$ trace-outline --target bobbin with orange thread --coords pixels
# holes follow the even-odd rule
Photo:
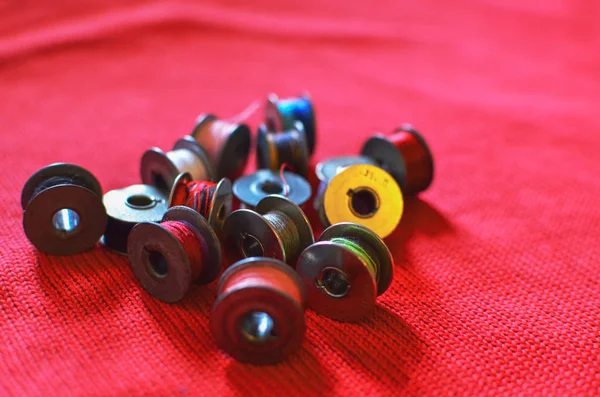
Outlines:
[[[382,238],[386,237],[395,230],[403,214],[404,204],[402,192],[392,176],[379,167],[368,164],[355,164],[344,169],[332,178],[326,186],[323,195],[323,215],[321,219],[326,221],[325,226],[343,222],[351,222],[366,226]]]
[[[238,361],[260,365],[274,364],[283,360],[299,348],[303,339],[306,327],[304,315],[306,304],[306,293],[302,281],[295,271],[284,263],[272,258],[256,257],[242,260],[227,269],[220,278],[217,289],[217,298],[214,304],[210,318],[210,325],[212,333],[218,346],[229,355]]]
[[[309,94],[307,93],[301,96],[281,99],[273,93],[268,96],[265,108],[265,123],[269,132],[279,132],[292,129],[296,121],[300,121],[303,125],[306,137],[308,152],[311,156],[314,151],[316,146],[316,118],[313,104]]]
[[[295,204],[283,196],[271,195],[261,200],[254,211],[246,209],[240,209],[232,212],[225,222],[223,228],[223,241],[229,264],[248,257],[271,257],[282,261],[294,267],[302,250],[314,242],[314,238],[311,226],[303,211]]]
[[[55,163],[42,168],[33,174],[24,185],[21,196],[21,205],[24,211],[23,216],[23,226],[26,236],[37,249],[52,255],[70,255],[86,251],[95,245],[104,231],[107,223],[107,213],[102,201],[102,190],[97,178],[87,170],[77,165],[64,163]]]
[[[235,181],[233,185],[233,193],[237,199],[241,202],[243,208],[253,209],[257,206],[259,201],[270,195],[283,195],[291,201],[299,206],[304,205],[309,199],[312,193],[311,187],[308,181],[302,177],[294,173],[287,171],[283,171],[283,180],[281,177],[281,173],[269,170],[260,170],[256,172],[242,177]]]
[[[421,134],[409,124],[404,124],[393,131],[390,135],[386,136],[379,134],[368,139],[362,147],[361,154],[372,158],[384,169],[391,174],[400,186],[405,194],[415,195],[425,190],[431,185],[434,175],[434,162],[432,153],[426,141]]]
[[[216,176],[216,172],[208,154],[200,144],[191,136],[185,136],[177,141],[174,146],[173,150],[165,153],[160,149],[155,147],[148,150],[143,154],[141,161],[141,178],[144,184],[150,185],[167,192],[171,190],[175,180],[178,175],[184,172],[189,172],[194,180],[204,180],[213,181]]]
[[[258,126],[256,158],[258,168],[267,169],[277,172],[284,163],[289,169],[298,174],[305,177],[307,173],[309,156],[303,124],[297,120],[291,129],[278,132],[268,132],[265,124]]]
[[[153,296],[162,301],[170,303],[181,300],[193,284],[208,284],[217,278],[222,268],[222,254],[220,242],[212,228],[200,214],[189,208],[181,206],[175,206],[168,210],[160,223],[147,222],[136,225],[129,234],[128,243],[128,253],[132,270],[134,274],[144,289]]]
[[[234,180],[242,174],[246,166],[250,150],[251,138],[250,128],[245,124],[230,123],[219,119],[214,114],[203,114],[197,117],[196,125],[191,135],[205,149],[215,166],[217,178],[228,178]]]
[[[184,172],[177,177],[175,181],[169,197],[168,203],[169,207],[183,205],[191,208],[197,211],[208,220],[210,225],[216,233],[220,233],[224,222],[227,216],[231,213],[232,203],[232,186],[230,180],[226,178],[221,179],[217,184],[207,183],[206,192],[199,192],[189,188],[193,181],[191,176],[188,172]]]
[[[373,311],[376,298],[388,289],[393,279],[394,268],[391,254],[384,242],[372,231],[361,225],[350,223],[339,223],[328,228],[324,231],[317,242],[304,250],[298,261],[297,270],[307,290],[309,307],[319,313],[336,320],[352,322],[361,320]]]

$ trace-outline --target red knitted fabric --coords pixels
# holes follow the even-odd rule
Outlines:
[[[3,212],[0,252],[0,395],[277,395],[566,395],[600,394],[600,289],[599,285],[600,173],[600,3],[595,0],[470,0],[378,1],[306,0],[302,2],[263,0],[150,1],[67,0],[50,2],[20,0],[0,3],[0,162],[0,207]],[[367,136],[410,121],[429,139],[437,162],[436,178],[430,190],[408,203],[399,229],[387,240],[396,260],[395,280],[371,318],[357,325],[340,324],[307,311],[308,333],[300,351],[285,362],[268,368],[239,364],[219,351],[209,332],[209,314],[216,286],[196,287],[180,304],[163,304],[140,289],[125,259],[102,248],[69,257],[53,257],[37,252],[26,239],[21,226],[20,191],[29,174],[56,160],[81,164],[99,177],[105,191],[139,182],[139,162],[142,152],[153,145],[168,149],[177,138],[191,131],[196,114],[209,111],[228,118],[273,90],[284,97],[307,89],[314,96],[320,141],[314,160],[357,152]],[[257,113],[250,121],[254,126],[262,115]]]

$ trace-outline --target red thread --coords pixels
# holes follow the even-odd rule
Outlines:
[[[406,126],[402,126],[387,138],[396,146],[402,155],[406,166],[406,180],[403,192],[409,194],[416,194],[426,189],[431,181],[433,174],[433,163],[429,151],[422,141],[415,136],[411,131],[412,127]]]
[[[191,208],[201,214],[204,218],[208,219],[210,210],[210,206],[216,190],[216,184],[209,181],[192,181],[185,184],[185,189],[177,189],[173,195],[172,206],[181,205]]]
[[[166,221],[161,223],[161,226],[170,232],[180,243],[184,249],[192,270],[196,274],[193,274],[195,280],[199,276],[202,266],[202,262],[203,256],[202,251],[203,244],[198,235],[190,225],[185,222],[175,221]]]
[[[282,180],[284,189],[284,196],[287,197],[288,197],[289,193],[289,185],[285,178],[284,173],[285,168],[288,167],[288,164],[284,162],[281,166],[279,171],[280,179]]]

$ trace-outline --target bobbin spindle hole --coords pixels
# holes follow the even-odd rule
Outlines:
[[[345,273],[336,268],[324,268],[316,281],[316,286],[324,293],[334,298],[341,298],[347,295],[351,285]]]
[[[126,201],[126,205],[132,208],[137,209],[147,209],[151,208],[155,206],[156,202],[155,198],[144,194],[135,194],[127,197]]]
[[[52,220],[52,224],[55,230],[61,237],[66,238],[71,236],[76,233],[79,227],[80,221],[80,216],[75,210],[67,208],[63,208],[58,211],[53,215]]]
[[[379,210],[379,198],[375,192],[368,188],[359,188],[354,190],[349,190],[347,193],[350,198],[350,210],[357,216],[363,218],[368,218],[374,215]]]
[[[170,187],[166,180],[164,176],[159,173],[155,172],[151,172],[151,177],[152,185],[154,186],[158,189],[163,191],[170,190]]]
[[[263,344],[277,338],[277,334],[275,331],[275,323],[272,317],[267,312],[257,311],[246,314],[242,320],[240,331],[243,338],[248,342],[254,344]]]
[[[158,279],[165,278],[168,274],[168,263],[164,255],[160,251],[145,249],[145,253],[147,257],[147,266],[148,270],[152,276]]]
[[[264,248],[261,243],[257,238],[253,236],[245,233],[242,237],[241,246],[241,252],[246,258],[255,257],[260,257],[264,256],[265,252],[264,253]]]
[[[260,189],[266,194],[280,194],[284,191],[283,186],[281,182],[268,180],[260,184]]]

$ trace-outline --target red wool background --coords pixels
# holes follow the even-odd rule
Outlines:
[[[533,394],[553,395],[600,394],[600,246],[600,156],[600,3],[594,0],[321,1],[277,2],[272,0],[143,1],[76,1],[48,2],[11,0],[0,3],[0,105],[1,147],[0,207],[3,213],[0,246],[0,395],[347,395]],[[396,279],[372,316],[360,324],[340,324],[307,311],[308,331],[300,351],[284,363],[266,368],[237,363],[219,351],[209,332],[209,314],[216,286],[196,287],[181,304],[163,304],[139,289],[125,258],[101,248],[70,257],[53,257],[37,252],[25,238],[21,224],[20,191],[28,176],[44,165],[59,161],[78,163],[97,175],[105,191],[139,182],[139,162],[142,152],[153,145],[168,149],[178,137],[190,132],[196,115],[207,110],[229,118],[273,90],[286,97],[307,89],[315,99],[320,142],[312,163],[331,156],[356,153],[369,135],[410,121],[430,140],[438,171],[432,188],[418,199],[409,199],[399,228],[387,241],[395,259]],[[263,115],[257,113],[250,121],[254,127]]]

